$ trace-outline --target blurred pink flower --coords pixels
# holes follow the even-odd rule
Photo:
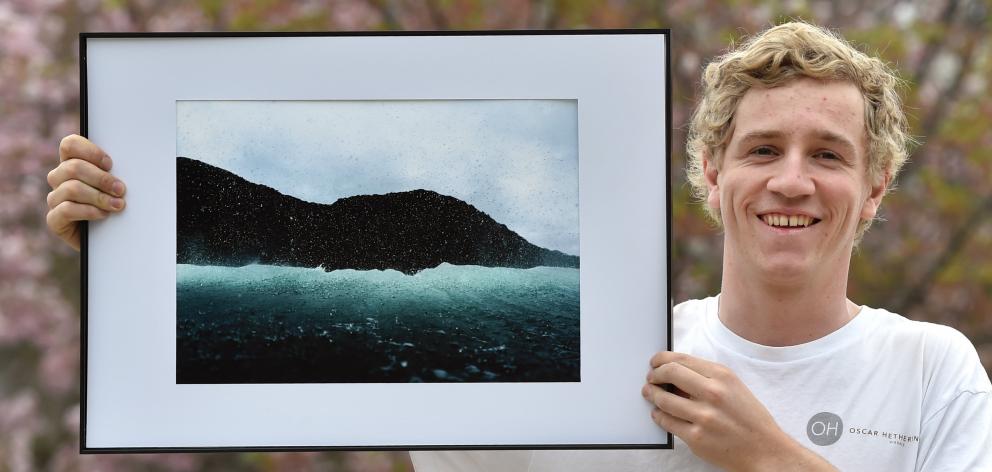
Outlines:
[[[33,430],[38,427],[36,412],[38,404],[37,394],[29,390],[23,390],[10,398],[0,398],[0,431]]]
[[[209,31],[212,29],[203,15],[198,13],[195,5],[187,5],[185,6],[167,10],[149,20],[148,25],[148,31]]]
[[[331,10],[332,20],[337,27],[346,30],[354,30],[371,29],[382,22],[381,14],[377,10],[373,9],[369,2],[350,0],[337,0],[332,3]]]
[[[42,381],[49,389],[59,394],[64,394],[78,386],[79,351],[77,346],[73,344],[59,346],[46,350],[42,359],[40,375]]]
[[[393,470],[393,460],[386,452],[353,452],[346,455],[346,463],[347,470],[358,472],[389,472]]]
[[[132,18],[122,9],[114,9],[103,16],[101,24],[94,25],[94,31],[98,30],[122,32],[132,31],[136,28]]]
[[[80,424],[80,404],[75,404],[67,409],[63,415],[62,420],[63,425],[67,431],[73,434],[77,434],[79,432]]]
[[[6,442],[6,447],[0,447],[0,450],[7,449],[9,456],[8,462],[12,472],[31,472],[33,469],[31,462],[30,440],[31,436],[30,432],[21,430],[14,430],[9,436]]]
[[[27,58],[33,61],[40,61],[48,59],[50,55],[49,50],[39,41],[37,28],[39,26],[37,22],[20,20],[22,21],[13,21],[7,24],[3,34],[0,38],[4,43],[4,49],[7,54]]]

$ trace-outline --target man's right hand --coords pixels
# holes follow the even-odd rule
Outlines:
[[[112,160],[104,151],[84,137],[76,135],[69,135],[62,139],[59,146],[60,164],[48,174],[47,180],[53,190],[47,196],[48,209],[47,222],[49,229],[76,250],[80,250],[80,221],[98,220],[123,210],[125,206],[124,195],[126,187],[124,183],[109,173],[112,166]]]

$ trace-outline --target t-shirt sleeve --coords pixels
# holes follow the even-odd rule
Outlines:
[[[931,370],[924,407],[916,471],[980,471],[992,470],[992,405],[992,385],[973,345],[965,336],[953,329],[947,328],[926,346],[930,351],[926,357],[932,362],[926,369]]]

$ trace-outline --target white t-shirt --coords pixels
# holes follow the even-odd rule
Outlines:
[[[992,385],[970,341],[953,328],[911,320],[883,310],[864,307],[848,324],[820,339],[797,346],[768,347],[745,340],[726,328],[717,316],[718,297],[681,302],[673,311],[673,339],[675,350],[722,364],[734,371],[768,409],[785,432],[841,470],[944,471],[992,470]],[[718,470],[694,456],[685,443],[676,438],[673,450],[426,451],[410,453],[417,472],[482,471],[705,471]]]

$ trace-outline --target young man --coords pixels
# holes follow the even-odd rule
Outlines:
[[[692,120],[688,146],[691,183],[725,233],[722,291],[719,296],[685,302],[674,308],[674,351],[654,355],[641,395],[655,406],[652,419],[678,437],[674,451],[539,451],[415,452],[411,456],[419,471],[490,470],[913,470],[992,470],[992,387],[971,343],[952,328],[911,321],[886,311],[857,305],[845,297],[852,248],[873,219],[890,182],[906,158],[906,123],[896,91],[897,79],[881,61],[865,56],[831,33],[808,24],[792,23],[769,29],[707,66],[703,79],[703,97]],[[60,148],[62,163],[50,174],[49,227],[77,248],[76,221],[100,218],[123,208],[123,187],[109,173],[110,161],[101,150],[81,137],[67,137]],[[660,387],[674,384],[676,394]]]

